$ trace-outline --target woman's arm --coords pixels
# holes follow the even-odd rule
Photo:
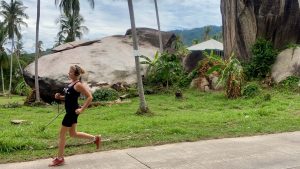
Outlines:
[[[55,99],[62,100],[66,99],[64,98],[66,97],[60,94],[61,93],[56,93],[55,95]]]
[[[77,83],[74,87],[74,89],[78,92],[82,93],[86,98],[85,102],[84,103],[81,108],[76,109],[76,111],[74,111],[78,114],[82,113],[89,105],[92,101],[93,98],[91,93],[85,86],[80,83]]]

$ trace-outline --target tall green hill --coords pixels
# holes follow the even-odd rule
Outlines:
[[[195,39],[199,40],[200,42],[203,41],[203,37],[204,35],[205,29],[207,26],[204,27],[191,29],[175,30],[169,31],[174,33],[178,36],[182,36],[181,37],[185,45],[190,46],[192,45],[192,41]],[[217,40],[222,41],[222,26],[217,26],[211,25],[213,26],[209,26],[211,30],[209,34],[209,37]]]

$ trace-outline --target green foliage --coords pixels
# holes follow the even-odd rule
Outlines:
[[[171,46],[174,50],[175,48],[175,53],[174,53],[177,57],[182,58],[187,56],[191,53],[190,52],[182,41],[180,36],[176,36],[176,39],[172,42]]]
[[[17,102],[10,102],[12,103],[8,103],[0,106],[3,108],[19,108],[23,106],[19,103]]]
[[[242,83],[244,79],[243,68],[238,60],[232,52],[232,54],[229,59],[225,60],[225,61],[220,57],[216,55],[214,55],[212,51],[210,55],[206,54],[208,53],[205,54],[208,59],[217,64],[215,65],[208,70],[207,73],[210,74],[216,71],[217,72],[221,75],[218,81],[218,85],[222,85],[225,87],[226,91],[226,96],[229,98],[236,98],[241,96],[241,93]]]
[[[80,130],[84,131],[88,131],[93,135],[102,134],[104,140],[108,140],[103,147],[103,151],[121,149],[132,147],[140,147],[161,144],[212,139],[216,138],[248,136],[300,130],[299,120],[300,96],[298,93],[283,93],[267,89],[261,91],[262,94],[269,93],[272,95],[272,100],[265,102],[260,98],[228,100],[224,98],[221,92],[204,93],[196,90],[183,90],[185,99],[177,100],[174,97],[174,93],[163,93],[147,96],[147,103],[155,115],[148,118],[134,115],[139,104],[138,98],[133,99],[128,103],[90,108],[86,109],[84,114],[79,117],[80,123]],[[57,151],[57,131],[63,117],[61,116],[43,132],[40,131],[40,126],[45,126],[50,120],[56,116],[56,106],[49,105],[44,107],[29,107],[25,106],[13,109],[0,109],[0,122],[1,126],[0,139],[0,163],[4,163],[16,161],[23,161],[48,158]],[[94,149],[94,145],[81,145],[82,142],[75,139],[68,139],[66,156],[82,153],[87,153]],[[8,122],[13,119],[26,119],[29,123],[25,125],[12,125]],[[9,102],[6,97],[0,97],[0,104]],[[25,98],[17,96],[12,99],[18,98],[21,100]]]
[[[16,86],[15,91],[16,93],[22,96],[27,96],[31,93],[31,89],[26,83],[23,78]]]
[[[299,44],[291,43],[290,42],[287,46],[288,49],[293,49],[294,50],[298,47],[300,46]]]
[[[147,73],[146,82],[146,83],[150,85],[158,85],[156,86],[162,85],[167,87],[167,88],[171,85],[177,84],[181,79],[182,77],[186,75],[180,62],[180,61],[179,57],[174,54],[172,54],[165,52],[166,53],[162,53],[160,57],[156,58],[155,61],[148,60],[140,62],[143,64],[147,64],[146,63],[151,67]],[[143,57],[142,57],[142,58],[146,59]]]
[[[93,101],[110,101],[115,100],[119,98],[119,95],[117,91],[113,89],[107,88],[103,88],[101,89],[97,89],[93,94]]]
[[[284,88],[286,88],[293,89],[298,87],[298,85],[300,78],[295,76],[290,76],[288,77],[284,80],[279,83],[280,86]]]
[[[154,67],[157,62],[159,58],[159,52],[156,52],[153,60],[152,60],[148,57],[143,55],[139,56],[141,58],[145,60],[140,62],[141,64],[145,64],[148,65],[146,72],[146,77],[147,77],[149,72],[150,72],[152,67]]]
[[[177,87],[180,88],[184,88],[188,87],[191,83],[193,79],[195,79],[198,75],[198,69],[194,69],[193,71],[189,73],[185,73],[185,71],[180,77],[177,83],[176,84]]]
[[[269,94],[265,94],[263,97],[263,100],[266,101],[270,101],[271,99],[271,94],[267,93]]]
[[[258,84],[254,83],[249,83],[251,84],[246,85],[243,89],[242,93],[243,97],[247,98],[251,98],[259,94],[260,88]]]
[[[261,38],[256,41],[256,43],[252,46],[251,50],[252,54],[252,57],[249,63],[246,63],[244,67],[246,76],[250,79],[253,78],[265,78],[270,72],[272,64],[275,62],[276,57],[278,53],[274,48],[271,42]]]

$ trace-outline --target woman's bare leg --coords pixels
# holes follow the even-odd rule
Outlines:
[[[59,138],[59,143],[58,147],[59,149],[58,154],[58,158],[62,158],[64,155],[64,151],[66,140],[66,134],[69,128],[70,127],[61,126]]]
[[[76,129],[77,124],[75,124],[77,123],[73,124],[71,128],[69,129],[69,133],[71,137],[80,138],[87,139],[91,139],[91,140],[95,138],[95,136],[82,132],[77,132]]]

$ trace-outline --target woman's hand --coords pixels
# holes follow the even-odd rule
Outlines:
[[[60,100],[61,98],[61,94],[60,93],[56,93],[55,95],[55,99],[56,99]]]
[[[75,113],[78,115],[82,113],[83,111],[83,109],[81,108],[79,108],[75,110]]]

